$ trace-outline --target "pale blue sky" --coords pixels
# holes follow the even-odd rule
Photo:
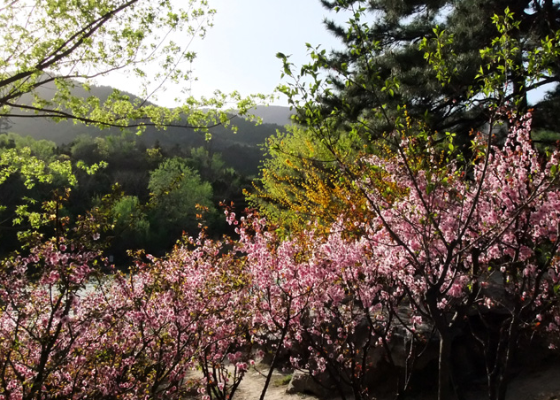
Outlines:
[[[194,97],[209,96],[218,89],[225,93],[239,91],[243,96],[255,93],[271,94],[280,82],[282,63],[275,56],[279,52],[292,56],[290,60],[299,66],[307,61],[306,41],[315,46],[320,44],[328,50],[340,46],[338,40],[325,30],[322,23],[325,16],[333,17],[342,22],[347,19],[341,15],[331,14],[322,7],[319,0],[209,0],[209,5],[217,10],[214,20],[214,26],[209,29],[204,39],[195,39],[190,47],[198,54],[192,66],[193,74],[199,79],[190,85]],[[135,83],[126,79],[123,75],[116,74],[111,77],[100,79],[99,83],[113,86],[134,93]],[[158,94],[157,104],[169,106],[173,105],[172,99],[182,94],[171,85],[167,85],[167,90]],[[285,105],[286,101],[282,99],[275,104]]]
[[[290,59],[295,65],[301,65],[307,61],[307,50],[305,42],[315,46],[320,44],[328,50],[340,46],[339,41],[325,29],[322,22],[325,17],[336,18],[340,21],[346,21],[343,16],[330,13],[322,7],[318,0],[213,0],[217,11],[213,27],[203,41],[197,42],[194,46],[199,56],[193,65],[194,73],[200,79],[192,84],[193,95],[211,94],[216,88],[228,93],[238,89],[244,96],[253,93],[271,93],[280,82],[282,63],[276,57],[276,53],[281,52],[287,55],[292,55]]]
[[[300,65],[307,61],[306,41],[314,46],[320,44],[328,50],[334,47],[340,47],[338,40],[324,28],[322,22],[325,16],[336,17],[323,8],[318,0],[214,0],[212,4],[217,10],[213,28],[209,31],[205,39],[194,44],[198,57],[193,64],[194,74],[199,80],[191,85],[194,96],[211,94],[216,88],[228,93],[238,89],[244,96],[253,93],[271,93],[280,82],[282,63],[275,57],[278,52],[293,56],[289,59],[296,65]]]

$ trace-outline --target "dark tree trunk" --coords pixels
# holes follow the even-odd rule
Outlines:
[[[451,338],[449,334],[440,332],[440,339],[439,356],[438,365],[439,369],[438,384],[438,400],[451,400],[454,398],[451,384],[451,361],[450,363],[451,355]]]

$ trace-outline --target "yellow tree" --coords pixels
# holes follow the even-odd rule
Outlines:
[[[324,126],[303,128],[294,125],[289,127],[288,133],[279,133],[269,139],[266,148],[268,155],[261,169],[261,177],[253,183],[254,191],[246,193],[250,205],[256,208],[272,222],[282,228],[294,233],[308,228],[308,224],[313,222],[319,230],[326,232],[332,224],[342,216],[346,223],[353,225],[347,230],[353,234],[360,234],[361,230],[355,228],[372,218],[372,213],[367,206],[367,198],[351,177],[369,178],[370,185],[377,187],[380,193],[389,204],[407,191],[407,189],[386,181],[387,171],[373,168],[369,164],[361,162],[363,158],[373,154],[389,159],[396,158],[396,149],[386,140],[372,141],[366,144],[360,138],[362,134],[358,125],[354,125],[344,132],[337,126],[326,123]],[[402,129],[396,133],[408,136],[414,132],[414,141],[421,142],[427,127],[421,122],[412,123],[405,106],[401,110],[402,116]],[[435,160],[425,160],[422,152],[412,156],[413,167],[420,169]],[[443,158],[437,162],[445,162]]]

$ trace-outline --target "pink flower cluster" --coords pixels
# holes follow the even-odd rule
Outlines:
[[[145,398],[182,398],[189,385],[190,373],[196,366],[203,367],[207,379],[197,381],[202,391],[216,390],[225,393],[238,383],[247,369],[244,356],[237,351],[247,343],[246,328],[245,293],[239,290],[243,283],[230,283],[229,276],[238,272],[234,257],[220,257],[220,244],[200,241],[195,251],[180,248],[166,258],[146,264],[138,262],[133,273],[102,277],[92,268],[99,261],[99,254],[78,249],[72,252],[59,250],[50,242],[34,250],[31,256],[6,262],[2,267],[0,279],[0,370],[0,399],[85,398],[117,397],[130,399]],[[226,366],[234,360],[234,377]]]

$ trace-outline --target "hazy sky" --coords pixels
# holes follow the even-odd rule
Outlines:
[[[323,27],[322,20],[330,13],[323,8],[318,0],[213,0],[217,13],[214,26],[203,41],[197,42],[194,47],[199,55],[193,65],[194,73],[200,80],[192,84],[193,95],[208,94],[217,89],[227,92],[238,90],[245,95],[252,93],[271,93],[279,83],[282,66],[282,62],[275,57],[279,51],[287,55],[292,54],[291,61],[299,66],[307,60],[306,42],[315,45],[321,44],[328,50],[337,45],[338,41]]]
[[[210,28],[204,39],[195,39],[190,48],[198,54],[192,65],[193,75],[199,79],[191,84],[191,90],[194,97],[209,96],[217,89],[227,93],[237,90],[243,95],[255,93],[271,94],[280,82],[282,63],[275,55],[279,52],[293,56],[289,59],[296,65],[300,65],[307,61],[306,41],[315,46],[320,44],[328,50],[340,46],[338,40],[326,31],[322,23],[325,16],[345,22],[345,17],[330,13],[322,7],[319,0],[209,0],[209,5],[217,10],[214,20],[214,26]],[[115,86],[134,93],[135,82],[126,81],[124,76],[117,74],[98,83]],[[172,106],[171,100],[181,94],[168,84],[167,91],[158,93],[158,104]],[[283,99],[276,104],[287,104]]]

